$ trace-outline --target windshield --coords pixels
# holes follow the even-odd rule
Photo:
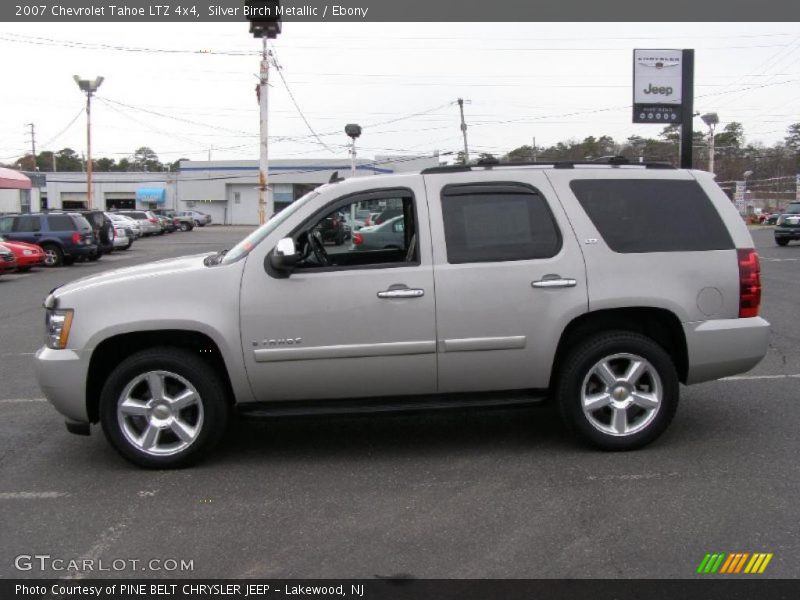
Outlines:
[[[800,214],[800,203],[792,203],[794,204],[789,204],[789,205],[786,209],[785,215],[786,214]]]
[[[276,214],[265,223],[242,240],[227,253],[221,263],[224,264],[230,264],[249,254],[255,247],[290,216],[309,201],[319,195],[319,191],[311,191],[294,202],[280,212]]]

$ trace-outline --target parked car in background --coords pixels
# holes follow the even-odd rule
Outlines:
[[[142,236],[141,227],[137,221],[127,216],[112,212],[107,212],[106,214],[111,220],[115,227],[120,226],[124,228],[130,237],[135,240]]]
[[[13,272],[17,269],[17,262],[14,254],[12,250],[4,244],[0,243],[0,275]]]
[[[781,216],[777,219],[774,234],[775,242],[780,246],[786,246],[792,240],[800,240],[800,202],[791,202],[786,208]]]
[[[125,229],[121,224],[114,227],[114,239],[113,243],[115,249],[123,250],[127,250],[133,245],[133,236],[129,229]]]
[[[207,214],[200,211],[192,210],[184,211],[178,212],[178,216],[186,216],[191,217],[195,225],[195,226],[204,227],[212,222],[211,216]]]
[[[775,225],[780,217],[783,213],[785,209],[783,208],[777,208],[774,212],[768,214],[763,222],[766,225]]]
[[[172,220],[175,228],[185,232],[186,231],[190,231],[194,228],[195,224],[193,217],[186,215],[180,214],[173,210],[169,209],[157,209],[152,211],[155,214],[163,216]]]
[[[367,226],[354,233],[352,241],[352,249],[359,250],[401,249],[405,247],[404,219],[402,215],[392,218],[379,225]]]
[[[150,211],[154,214],[158,221],[160,226],[163,233],[172,233],[176,231],[177,227],[172,219],[160,214]]]
[[[156,216],[149,211],[125,210],[117,211],[117,213],[131,218],[135,220],[139,223],[143,236],[154,235],[159,235],[163,233],[163,231]]]
[[[110,218],[106,216],[104,212],[99,210],[79,210],[75,212],[79,212],[91,225],[98,244],[98,250],[96,254],[89,256],[89,260],[96,260],[103,254],[108,254],[112,253],[115,247],[114,240],[114,225]]]
[[[45,254],[41,247],[37,245],[19,241],[10,241],[0,234],[0,242],[6,247],[11,250],[15,257],[18,271],[28,271],[33,267],[43,265],[45,258]]]
[[[74,212],[49,212],[41,213],[20,214],[0,217],[0,234],[12,241],[22,241],[40,245],[45,253],[45,266],[54,267],[71,264],[78,258],[91,258],[98,255],[98,246],[92,226],[81,214]]]

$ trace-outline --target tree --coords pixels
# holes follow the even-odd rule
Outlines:
[[[134,164],[140,169],[144,171],[159,171],[163,170],[163,166],[159,160],[157,155],[150,147],[139,147],[134,154]]]
[[[62,171],[83,171],[83,161],[79,155],[71,148],[64,148],[56,153],[57,170]]]
[[[787,136],[784,138],[786,147],[790,149],[796,153],[800,153],[800,122],[792,124],[788,127],[787,132]]]
[[[508,162],[521,162],[532,161],[534,157],[533,147],[529,145],[524,145],[510,151],[505,155],[504,160]]]
[[[179,158],[173,162],[168,164],[169,170],[175,172],[179,171],[180,169],[180,163],[183,161],[187,161],[191,159],[185,158]]]
[[[734,121],[727,124],[724,128],[722,132],[715,135],[715,145],[716,151],[719,156],[728,157],[740,156],[743,145],[745,140],[743,127],[741,123]]]
[[[115,170],[116,162],[113,158],[102,157],[94,161],[94,170],[101,172],[106,172]]]

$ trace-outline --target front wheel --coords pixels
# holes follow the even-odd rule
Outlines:
[[[225,388],[217,374],[203,361],[192,353],[178,348],[164,347],[137,352],[118,365],[105,382],[100,397],[100,420],[107,439],[123,457],[137,465],[148,468],[177,468],[186,466],[200,459],[221,439],[227,425],[229,410]]]
[[[775,238],[776,244],[780,246],[784,246],[788,245],[789,241],[789,239],[785,238]]]
[[[184,232],[190,231],[192,227],[190,225],[188,222],[181,222],[180,227],[181,231]]]
[[[574,347],[565,360],[557,381],[556,395],[561,413],[566,425],[584,441],[603,450],[631,450],[643,447],[659,437],[670,423],[677,409],[679,397],[679,383],[677,373],[671,358],[664,349],[650,338],[633,332],[611,331],[594,336]]]
[[[47,267],[58,267],[64,264],[64,255],[62,249],[53,244],[44,244],[42,247],[44,251],[45,255],[44,265]]]

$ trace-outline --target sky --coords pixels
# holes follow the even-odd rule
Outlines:
[[[800,121],[800,34],[796,23],[512,23],[501,24],[283,23],[283,33],[270,45],[281,71],[271,68],[269,104],[270,158],[348,158],[345,123],[360,123],[359,157],[457,152],[463,148],[456,99],[464,97],[470,153],[490,152],[498,155],[536,139],[537,146],[607,134],[620,141],[632,135],[656,138],[661,126],[631,123],[632,49],[695,48],[695,110],[720,114],[720,128],[733,120],[743,123],[747,140],[771,144],[782,140],[789,124]],[[0,57],[4,84],[0,88],[0,162],[11,162],[31,149],[27,123],[35,123],[37,151],[70,148],[86,152],[84,98],[71,76],[106,78],[92,104],[93,157],[129,158],[139,146],[150,146],[165,163],[179,159],[258,159],[259,112],[255,94],[261,41],[251,38],[245,23],[133,23],[106,24],[0,23]],[[705,128],[698,118],[694,127]]]

